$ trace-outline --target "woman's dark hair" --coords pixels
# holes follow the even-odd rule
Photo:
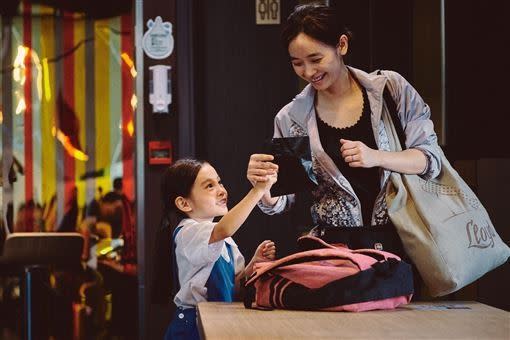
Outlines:
[[[167,168],[164,174],[162,184],[162,198],[164,205],[164,214],[160,228],[156,237],[156,244],[153,262],[153,276],[151,292],[153,303],[164,304],[168,303],[170,298],[174,296],[178,290],[179,283],[174,281],[177,276],[173,269],[175,261],[174,243],[173,234],[174,230],[182,219],[188,217],[175,206],[175,199],[180,196],[188,198],[199,171],[206,162],[193,159],[182,159],[177,161]]]
[[[293,12],[289,16],[285,24],[281,35],[282,43],[287,50],[290,42],[294,39],[301,33],[308,35],[314,39],[333,47],[336,47],[340,36],[345,35],[351,39],[351,32],[345,26],[334,8],[319,4],[307,4],[305,5],[299,5],[295,7]]]

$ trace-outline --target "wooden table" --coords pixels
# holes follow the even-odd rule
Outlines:
[[[363,312],[359,313],[337,312],[312,312],[279,310],[265,311],[245,309],[241,302],[232,304],[208,302],[198,304],[198,323],[202,338],[209,339],[313,339],[327,338],[344,339],[505,339],[510,340],[510,313],[490,306],[475,302],[448,301],[450,302],[418,302],[393,310]]]

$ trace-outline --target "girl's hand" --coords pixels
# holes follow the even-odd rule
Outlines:
[[[267,179],[266,181],[258,181],[254,184],[254,188],[259,189],[260,189],[265,193],[269,194],[272,186],[277,180],[277,173],[272,174],[267,176],[266,175]]]
[[[253,273],[253,268],[256,263],[261,262],[265,262],[274,260],[276,252],[276,247],[273,241],[269,240],[265,240],[258,246],[253,257],[245,269],[244,274],[246,278],[250,277]]]
[[[271,155],[263,154],[252,154],[250,158],[247,171],[247,178],[254,187],[258,182],[265,182],[269,180],[268,176],[275,175],[278,169],[278,165],[271,162],[275,158]]]
[[[369,168],[379,166],[380,162],[378,150],[375,150],[368,147],[362,142],[358,141],[353,141],[342,139],[340,139],[341,147],[340,149],[341,155],[346,163],[351,167],[356,167]]]
[[[276,249],[275,243],[273,241],[269,240],[265,240],[258,246],[253,257],[252,262],[255,263],[260,262],[271,261],[275,259]]]

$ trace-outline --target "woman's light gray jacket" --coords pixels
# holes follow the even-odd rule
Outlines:
[[[285,137],[309,136],[313,162],[313,168],[319,184],[313,192],[313,203],[311,209],[312,218],[315,224],[325,224],[335,226],[363,226],[360,203],[350,184],[322,148],[318,132],[314,104],[315,90],[311,85],[307,85],[302,92],[298,95],[277,114],[274,121],[274,138]],[[430,108],[405,78],[393,71],[382,71],[382,74],[368,73],[348,66],[349,71],[367,91],[371,112],[371,121],[376,143],[380,150],[391,151],[385,127],[387,123],[388,111],[383,99],[383,92],[386,85],[395,101],[399,117],[405,132],[407,148],[420,149],[427,157],[427,167],[420,176],[425,179],[435,178],[440,172],[441,166],[437,139],[430,116]],[[370,225],[386,224],[388,218],[385,199],[385,193],[390,171],[381,169],[381,190],[376,200]],[[280,196],[275,206],[266,206],[259,201],[259,206],[265,214],[278,214],[290,208],[294,201],[294,195]]]

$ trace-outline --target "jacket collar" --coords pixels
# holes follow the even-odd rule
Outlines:
[[[348,69],[366,90],[368,95],[372,113],[380,116],[382,97],[387,78],[383,75],[379,75],[375,73],[370,73],[348,66],[347,67]],[[308,128],[306,122],[309,116],[314,110],[314,99],[317,92],[310,83],[293,99],[293,104],[290,109],[289,114],[293,121],[295,121],[298,125],[304,129]]]

